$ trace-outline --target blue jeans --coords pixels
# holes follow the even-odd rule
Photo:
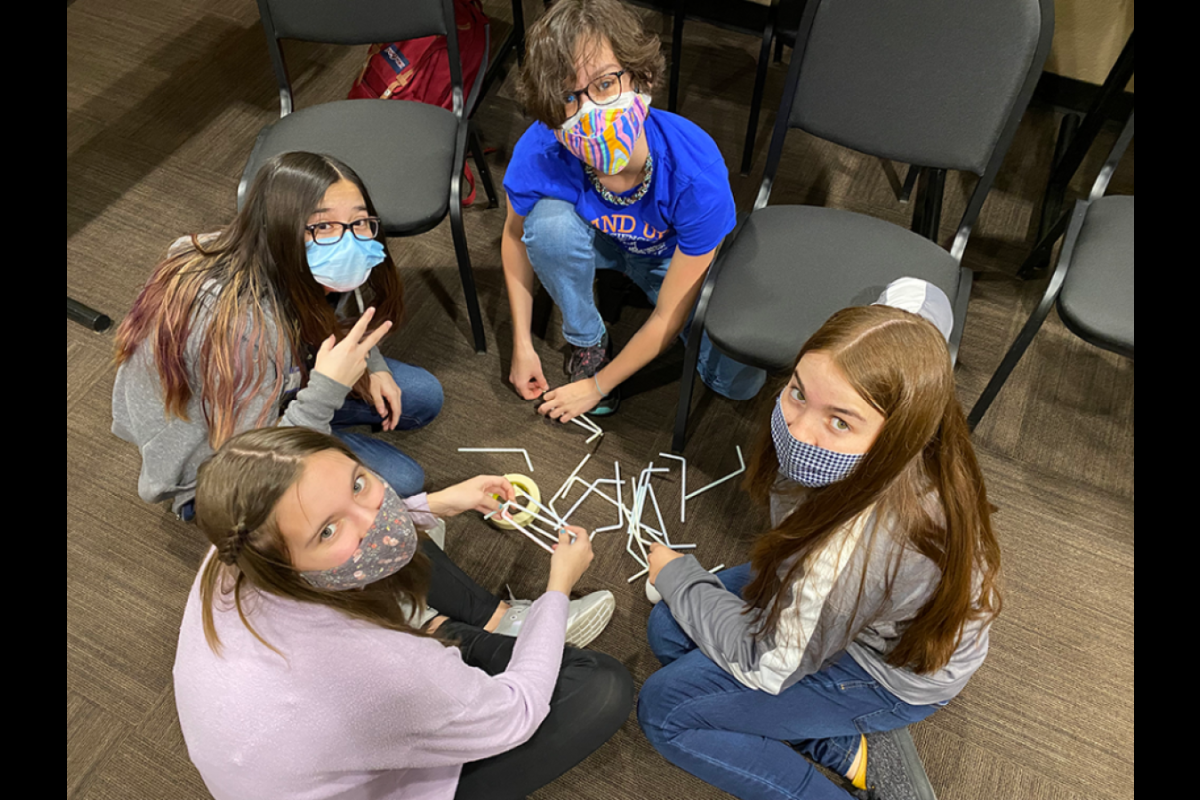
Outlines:
[[[606,327],[595,303],[593,286],[596,269],[610,269],[620,271],[634,282],[652,302],[656,302],[671,259],[633,255],[583,220],[569,202],[543,197],[525,218],[523,240],[534,272],[562,312],[564,339],[577,347],[595,346],[602,341]],[[716,350],[704,333],[700,346],[698,372],[705,384],[722,395],[738,401],[755,396],[766,380],[766,371],[739,363]],[[680,335],[685,342],[691,319]]]
[[[852,796],[822,775],[803,755],[844,776],[858,753],[862,734],[899,728],[928,717],[937,707],[907,705],[882,687],[846,653],[777,695],[746,687],[704,655],[677,624],[665,602],[660,602],[652,611],[648,625],[649,644],[665,667],[652,675],[641,688],[637,717],[649,741],[669,761],[720,789],[745,800],[849,800]],[[718,574],[726,589],[739,595],[752,576],[749,563]]]
[[[400,495],[405,497],[418,494],[423,490],[425,479],[424,471],[417,462],[394,446],[370,434],[348,432],[347,427],[380,424],[383,420],[372,404],[353,397],[348,397],[342,407],[336,411],[331,422],[332,433],[354,451],[368,468],[380,476]],[[430,372],[386,357],[387,363],[401,392],[401,416],[396,430],[412,430],[426,425],[436,417],[443,405],[443,391],[440,383]]]

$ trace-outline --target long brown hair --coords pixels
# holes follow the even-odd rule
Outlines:
[[[777,628],[790,588],[830,539],[865,514],[874,513],[902,548],[913,547],[941,569],[941,579],[926,604],[906,628],[888,658],[890,664],[927,674],[945,666],[959,644],[965,622],[974,618],[992,619],[1000,610],[999,576],[1000,552],[990,521],[991,509],[961,408],[954,393],[954,376],[946,342],[932,324],[912,313],[884,306],[852,307],[835,313],[804,345],[796,362],[810,351],[828,354],[860,396],[886,418],[872,447],[846,478],[808,493],[802,508],[757,540],[752,551],[754,578],[746,588],[747,613],[753,613],[760,638]],[[760,503],[767,503],[780,471],[768,417],[747,469],[746,488]],[[940,508],[931,509],[926,498],[934,495]],[[858,631],[847,630],[847,644]]]
[[[353,170],[333,157],[293,151],[268,160],[256,176],[241,212],[212,241],[200,242],[197,237],[159,263],[115,334],[115,362],[122,365],[147,341],[152,348],[166,413],[187,420],[190,399],[198,391],[213,450],[239,430],[269,423],[287,376],[281,367],[289,355],[307,381],[306,348],[317,346],[332,334],[343,336],[349,328],[341,325],[307,266],[303,228],[331,185],[345,178],[360,188],[370,215],[376,214],[364,184]],[[371,270],[367,285],[376,308],[374,324],[389,320],[398,326],[403,312],[403,291],[395,264],[385,250],[385,261]],[[261,392],[267,375],[275,375],[270,397],[256,420],[242,419],[247,399]],[[193,326],[206,323],[197,353],[189,352]],[[369,377],[364,375],[355,392],[364,396],[369,392]]]
[[[568,119],[565,112],[566,92],[577,88],[577,64],[587,59],[593,50],[605,42],[609,44],[617,61],[625,71],[625,84],[646,92],[657,83],[664,70],[665,64],[658,37],[646,31],[639,16],[625,4],[617,0],[557,0],[531,28],[526,39],[526,52],[518,83],[518,92],[528,114],[552,129],[560,126]]]
[[[200,582],[203,627],[210,647],[219,654],[221,645],[214,624],[213,607],[218,597],[231,594],[240,618],[257,639],[273,649],[252,626],[242,606],[245,587],[272,595],[333,608],[348,616],[408,634],[427,635],[411,625],[402,608],[424,609],[432,563],[419,549],[409,564],[388,577],[357,590],[336,591],[316,588],[303,579],[292,565],[286,542],[277,526],[274,512],[279,499],[301,477],[306,457],[332,449],[361,465],[356,455],[336,437],[301,427],[271,427],[244,432],[227,441],[198,471],[196,493],[196,523],[217,550],[205,566]]]

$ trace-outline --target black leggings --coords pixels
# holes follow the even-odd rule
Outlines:
[[[628,718],[633,704],[633,681],[621,662],[605,654],[566,646],[556,686],[551,698],[549,714],[528,742],[496,756],[464,764],[454,800],[519,800],[562,775],[606,742]],[[483,631],[501,601],[470,580],[433,542],[425,541],[422,548],[434,564],[428,603],[449,619],[438,630],[441,635],[457,641],[465,662],[494,676],[506,670],[517,638]]]

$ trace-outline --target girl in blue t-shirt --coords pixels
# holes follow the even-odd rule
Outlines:
[[[735,209],[724,158],[709,135],[686,119],[658,109],[651,113],[649,91],[664,68],[658,38],[645,32],[636,14],[617,0],[559,0],[530,30],[520,86],[527,110],[536,120],[516,144],[504,182],[509,210],[502,238],[502,258],[513,321],[514,351],[509,379],[524,399],[545,398],[538,412],[565,422],[583,413],[606,414],[616,411],[619,385],[655,358],[684,330],[717,246],[735,225]],[[649,319],[616,357],[592,293],[596,269],[615,269],[627,275],[656,305]],[[568,366],[570,382],[551,391],[532,343],[531,324],[535,273],[562,312],[564,338],[574,347]],[[765,373],[721,355],[706,338],[702,339],[698,371],[708,387],[735,400],[754,396],[764,383]]]

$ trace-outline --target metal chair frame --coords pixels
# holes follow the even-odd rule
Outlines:
[[[483,150],[471,125],[471,116],[481,95],[481,90],[489,71],[487,51],[469,94],[465,99],[453,0],[438,0],[442,10],[440,35],[445,35],[452,86],[452,112],[457,119],[448,211],[450,217],[452,236],[476,352],[486,352],[486,342],[473,271],[462,220],[462,184],[468,142],[487,197],[489,209],[497,207],[498,203],[490,171],[483,157]],[[348,45],[374,43],[380,36],[341,36],[283,35],[279,31],[271,8],[283,0],[257,0],[279,91],[281,119],[292,113],[294,108],[292,85],[281,45],[284,38]],[[254,175],[249,172],[271,126],[266,126],[258,135],[238,187],[238,206],[242,204]],[[384,229],[385,236],[415,236],[430,230],[440,224],[440,219],[427,226],[402,232]],[[336,4],[339,16],[355,13],[343,2]],[[412,101],[381,100],[378,102],[408,102]],[[390,11],[395,14],[399,9],[392,5]]]
[[[805,6],[780,108],[777,115],[766,166],[758,195],[751,211],[743,216],[722,247],[707,275],[698,299],[686,347],[679,402],[672,442],[673,452],[683,452],[699,353],[699,345],[711,299],[725,265],[726,256],[752,214],[767,206],[775,182],[799,82],[804,55],[809,43],[816,14],[822,3],[816,0]],[[950,255],[960,264],[971,232],[1017,130],[1041,73],[1041,68],[1049,52],[1053,29],[1053,0],[1038,0],[1040,11],[1040,35],[1028,70],[982,174],[969,200],[949,249]],[[958,292],[951,299],[954,309],[954,327],[949,344],[952,358],[957,359],[974,272],[961,265]],[[934,195],[940,198],[940,187],[935,183],[929,190],[939,189]],[[775,368],[779,365],[757,364],[764,367]]]
[[[1134,135],[1134,115],[1131,114],[1091,189],[1088,198],[1077,200],[1071,214],[1063,214],[1029,256],[1025,267],[1049,255],[1058,238],[1066,234],[1055,269],[1050,276],[1036,307],[1003,359],[968,416],[968,427],[973,431],[988,410],[1011,373],[1026,351],[1060,296],[1069,269],[1072,263],[1077,243],[1091,205],[1103,196],[1115,170]],[[1133,358],[1133,349],[1119,348],[1090,338],[1074,328],[1064,319],[1064,324],[1074,333],[1095,346]]]

